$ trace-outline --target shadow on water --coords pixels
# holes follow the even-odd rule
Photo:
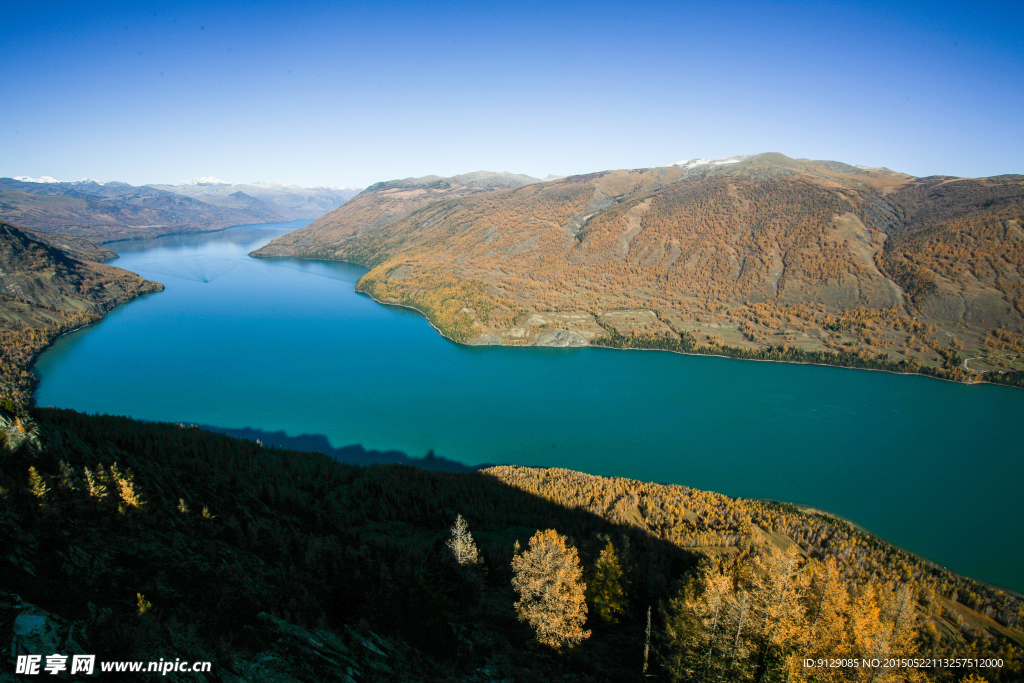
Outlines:
[[[332,446],[326,436],[318,434],[304,434],[296,436],[289,436],[283,431],[270,432],[248,427],[232,429],[206,425],[196,425],[202,429],[223,434],[231,437],[260,442],[264,445],[298,451],[319,453],[324,454],[342,463],[366,466],[377,464],[404,464],[430,471],[459,472],[474,472],[494,466],[493,464],[484,464],[469,466],[457,461],[435,455],[432,450],[422,457],[415,457],[398,450],[379,451],[366,449],[360,444],[349,445],[338,448]]]

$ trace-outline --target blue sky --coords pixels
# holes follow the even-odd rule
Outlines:
[[[832,159],[912,173],[977,176],[1024,172],[1024,5],[1017,3],[691,2],[320,3],[304,2],[119,3],[96,2],[0,4],[5,36],[0,46],[0,176],[27,175],[159,183],[211,175],[227,180],[363,186],[379,180],[433,173],[445,175],[484,169],[542,175],[665,165],[685,158],[776,151],[795,157]]]

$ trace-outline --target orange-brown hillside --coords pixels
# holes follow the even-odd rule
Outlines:
[[[255,255],[339,259],[362,263],[372,269],[357,286],[382,301],[411,305],[423,311],[447,336],[466,343],[639,346],[930,372],[957,379],[1000,378],[999,373],[1024,369],[1018,356],[1024,349],[1024,303],[1021,287],[1024,259],[1024,176],[966,179],[946,177],[917,178],[883,169],[867,169],[829,161],[794,160],[779,154],[763,154],[728,163],[603,172],[508,188],[471,191],[444,178],[428,186],[399,182],[378,184],[308,227],[277,239]]]
[[[70,238],[46,235],[46,242],[41,235],[0,222],[0,403],[24,406],[30,403],[34,379],[28,368],[34,357],[61,333],[99,320],[105,312],[144,293],[162,290],[162,285],[144,279],[128,271],[92,261],[112,254],[87,242]]]

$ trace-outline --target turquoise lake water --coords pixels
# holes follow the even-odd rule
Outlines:
[[[153,420],[324,436],[335,448],[357,443],[369,449],[396,449],[417,457],[429,452],[467,464],[500,463],[559,467],[718,491],[731,496],[785,500],[827,509],[949,568],[1003,586],[1024,590],[1024,390],[992,386],[966,386],[920,377],[831,368],[684,356],[671,353],[593,349],[466,347],[446,341],[416,312],[380,305],[352,288],[365,269],[350,264],[249,258],[247,252],[307,222],[242,227],[210,234],[110,245],[122,255],[114,264],[166,285],[166,290],[115,309],[99,324],[63,337],[39,359],[37,404]]]

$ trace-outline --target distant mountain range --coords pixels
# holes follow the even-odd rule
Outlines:
[[[930,373],[956,379],[1024,379],[1024,175],[971,179],[937,176],[924,178],[830,161],[799,160],[773,153],[714,160],[696,159],[661,168],[597,172],[544,182],[504,173],[380,182],[307,227],[276,239],[253,255],[342,259],[373,268],[357,285],[380,300],[418,307],[449,338],[472,344],[587,345],[638,346],[746,357],[805,361]]]
[[[317,217],[338,207],[359,191],[354,188],[302,188],[297,186],[272,184],[230,184],[210,178],[186,181],[180,185],[157,185],[133,186],[126,183],[89,180],[65,182],[46,176],[40,178],[0,178],[0,220],[49,233],[82,238],[99,243],[159,236],[163,234],[206,231],[244,224],[280,222]]]
[[[267,205],[285,220],[314,219],[337,208],[346,201],[360,192],[360,188],[344,187],[318,187],[306,188],[293,185],[270,183],[231,183],[212,178],[199,178],[185,181],[177,185],[151,185],[155,188],[187,196],[209,203],[227,202],[230,207],[236,205],[228,198],[235,198],[242,203],[254,199]]]

